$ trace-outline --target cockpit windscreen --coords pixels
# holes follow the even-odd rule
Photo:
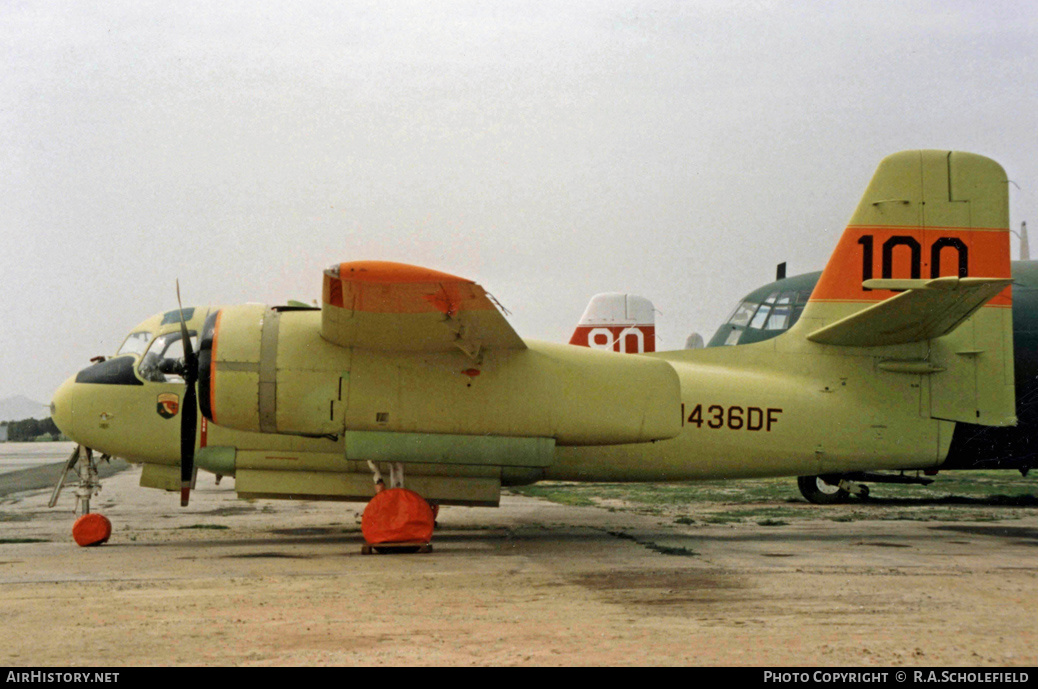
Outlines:
[[[153,335],[150,331],[138,331],[130,334],[121,345],[116,355],[132,354],[137,355],[143,354],[147,349],[152,339]]]
[[[184,356],[184,351],[181,332],[175,331],[156,337],[138,364],[138,372],[143,379],[155,382],[184,383],[181,373]],[[192,345],[192,351],[197,352],[197,335],[196,331],[189,331]]]
[[[708,347],[747,344],[766,340],[785,332],[797,322],[812,292],[820,273],[813,273],[782,280],[761,288],[746,296],[709,342]]]

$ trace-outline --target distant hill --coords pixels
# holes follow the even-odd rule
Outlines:
[[[50,416],[49,406],[32,400],[24,396],[19,395],[0,400],[0,421],[17,421],[30,418],[45,419]]]

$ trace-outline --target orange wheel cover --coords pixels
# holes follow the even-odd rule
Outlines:
[[[96,513],[90,513],[78,518],[73,527],[73,536],[77,544],[81,546],[93,546],[102,544],[108,540],[111,534],[111,522],[105,517]]]
[[[362,516],[362,532],[367,543],[372,544],[402,542],[428,542],[431,538],[434,526],[433,510],[425,500],[415,492],[401,488],[393,488],[377,493],[368,504]]]

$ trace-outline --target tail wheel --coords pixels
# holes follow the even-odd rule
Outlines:
[[[797,479],[800,492],[809,502],[816,504],[837,504],[847,500],[849,493],[835,484],[827,482],[820,476],[801,476]]]

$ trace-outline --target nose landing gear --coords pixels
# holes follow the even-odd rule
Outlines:
[[[76,514],[80,515],[73,527],[73,537],[80,546],[90,546],[101,545],[109,539],[111,532],[111,522],[102,515],[90,512],[90,499],[101,491],[101,486],[98,471],[98,463],[91,449],[78,445],[71,454],[56,484],[47,507],[55,507],[68,475],[74,468],[79,478],[79,483],[76,489]],[[106,453],[99,458],[107,462],[111,458]]]

